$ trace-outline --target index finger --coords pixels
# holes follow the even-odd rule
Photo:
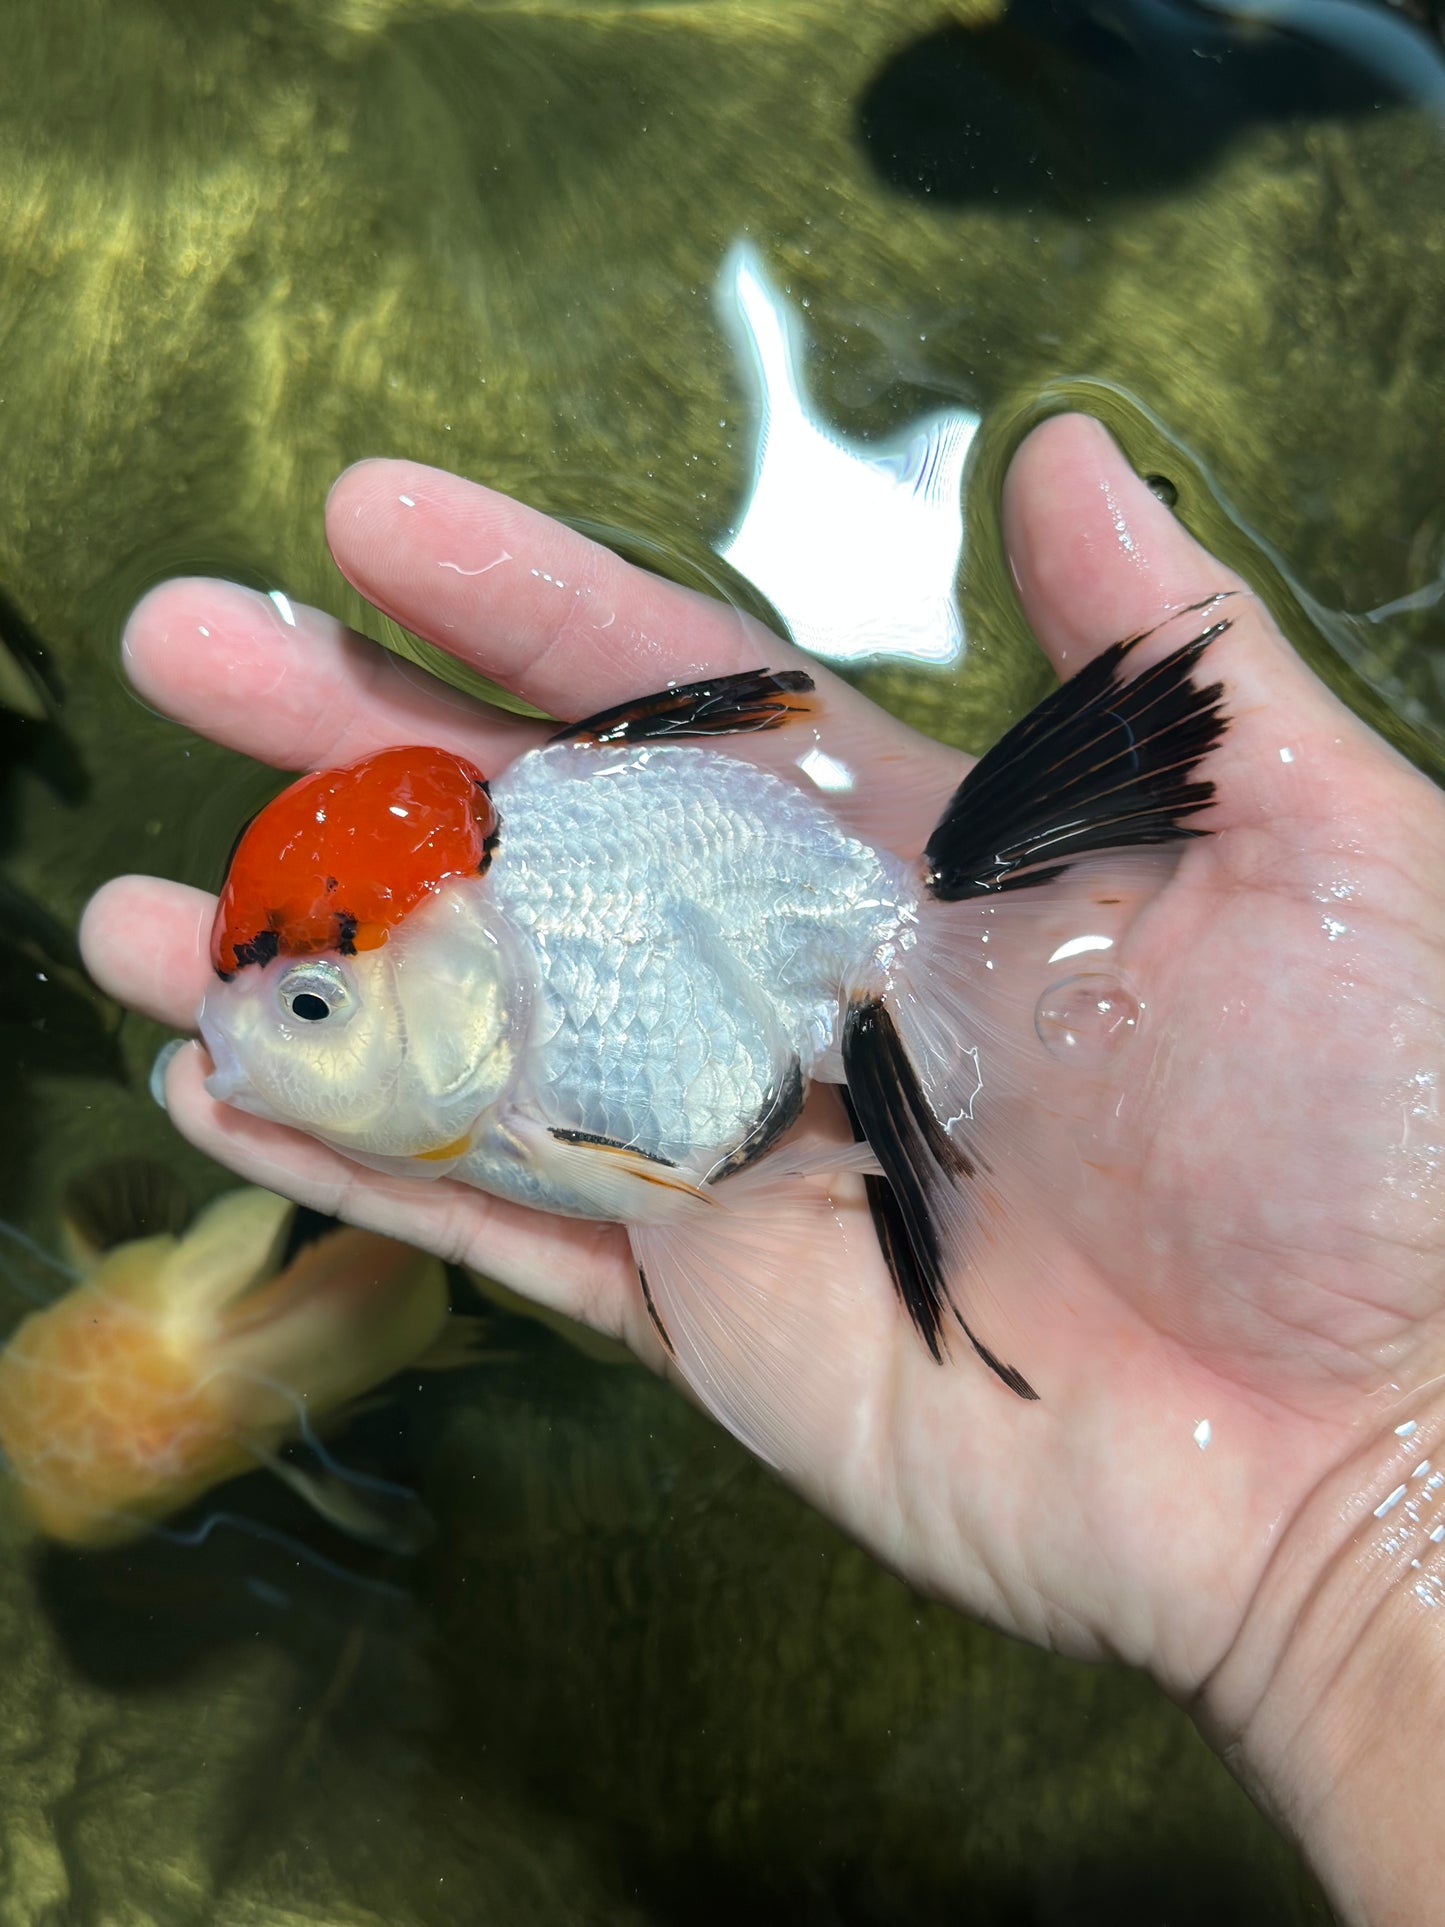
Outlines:
[[[804,657],[742,611],[639,569],[571,528],[490,489],[437,469],[404,460],[372,459],[353,465],[334,484],[326,509],[327,536],[339,568],[367,599],[407,627],[549,713],[569,720],[665,685],[743,669],[802,666]]]

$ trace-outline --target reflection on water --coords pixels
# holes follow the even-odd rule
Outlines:
[[[718,306],[756,387],[756,458],[749,495],[720,554],[770,599],[793,642],[828,661],[847,664],[885,655],[898,661],[954,665],[965,642],[955,589],[964,541],[963,469],[979,422],[974,413],[954,409],[906,427],[889,443],[870,447],[852,443],[814,416],[802,373],[802,332],[783,298],[771,285],[755,248],[738,242],[725,258],[718,284]]]
[[[319,511],[336,470],[362,454],[410,454],[511,489],[706,588],[754,481],[756,403],[711,298],[730,245],[746,236],[806,329],[809,408],[852,447],[888,450],[920,418],[977,413],[961,596],[970,647],[950,665],[873,660],[847,673],[934,734],[979,747],[1041,691],[1047,674],[1017,619],[996,519],[1006,460],[1039,413],[1081,401],[1101,414],[1194,530],[1257,581],[1301,648],[1425,762],[1445,745],[1439,611],[1445,196],[1437,58],[1386,16],[1352,4],[1248,19],[1182,6],[1019,5],[941,18],[933,4],[474,5],[473,0],[283,0],[257,11],[170,0],[10,0],[0,81],[0,586],[44,654],[43,692],[7,629],[0,706],[2,1213],[44,1245],[56,1239],[67,1181],[119,1150],[164,1160],[203,1202],[230,1182],[178,1142],[145,1087],[161,1034],[95,1000],[76,972],[69,930],[89,890],[129,867],[214,885],[236,828],[282,779],[174,730],[124,691],[117,648],[126,609],[164,575],[210,569],[360,619],[322,548]],[[1321,1919],[1287,1855],[1174,1714],[1134,1679],[1058,1665],[923,1606],[779,1491],[667,1389],[505,1312],[507,1362],[400,1386],[325,1445],[345,1462],[416,1490],[440,1529],[423,1553],[337,1575],[252,1532],[9,1558],[0,1568],[1,1915],[21,1926],[132,1917],[171,1923],[651,1921],[718,1913],[825,1921]],[[230,1487],[226,1508],[289,1534],[313,1529],[273,1480]]]

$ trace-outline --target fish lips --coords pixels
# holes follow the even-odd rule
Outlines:
[[[204,1000],[196,1021],[203,1042],[212,1061],[213,1069],[204,1081],[207,1092],[218,1101],[235,1105],[243,1101],[250,1090],[250,1085],[239,1057],[223,1026],[212,1013],[208,1015],[207,1004]]]

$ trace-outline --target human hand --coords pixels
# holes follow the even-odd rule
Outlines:
[[[1322,1673],[1350,1627],[1366,1637],[1392,1531],[1425,1572],[1443,1558],[1427,1534],[1435,1488],[1409,1475],[1445,1435],[1445,1150],[1439,1095],[1445,1072],[1445,801],[1312,678],[1247,594],[1203,667],[1224,681],[1232,726],[1208,766],[1219,800],[1120,949],[1151,1013],[1146,1096],[1107,1173],[1109,1207],[1082,1224],[1045,1188],[1036,1200],[1049,1274],[1028,1286],[1023,1368],[1042,1399],[1018,1402],[965,1352],[937,1367],[899,1311],[864,1209],[843,1187],[828,1242],[780,1255],[767,1280],[797,1341],[800,1383],[821,1355],[846,1360],[845,1393],[784,1470],[849,1529],[917,1583],[1016,1632],[1073,1653],[1126,1657],[1188,1701],[1279,1807],[1296,1807],[1299,1736],[1319,1717],[1280,1681]],[[366,463],[341,478],[328,506],[328,534],[340,567],[376,604],[540,707],[568,718],[701,674],[797,660],[769,633],[726,609],[633,570],[565,529],[491,492],[406,463]],[[146,598],[127,630],[127,668],[144,696],[186,725],[286,770],[344,763],[391,742],[437,742],[495,772],[546,732],[464,702],[312,610],[288,629],[267,600],[222,583],[173,582]],[[545,1218],[448,1181],[425,1186],[360,1170],[326,1147],[212,1102],[198,1045],[170,1067],[167,1106],[186,1136],[252,1181],[459,1259],[614,1336],[665,1369],[620,1228]],[[1045,424],[1018,452],[1005,493],[1005,532],[1026,616],[1061,674],[1174,610],[1239,585],[1191,540],[1093,424],[1072,417]],[[96,896],[81,933],[91,971],[121,1001],[188,1030],[206,986],[212,898],[150,879],[122,879]],[[818,671],[827,748],[861,773],[850,820],[876,840],[912,854],[966,766]],[[1330,1588],[1368,1571],[1336,1604],[1315,1650],[1299,1643]],[[930,807],[900,812],[898,771]],[[1377,1530],[1372,1511],[1401,1482],[1408,1490]]]

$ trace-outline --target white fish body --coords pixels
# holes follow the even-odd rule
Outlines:
[[[503,830],[486,874],[445,883],[380,950],[350,958],[276,962],[219,987],[206,999],[200,1026],[217,1065],[210,1089],[227,1103],[300,1122],[354,1153],[414,1163],[419,1176],[455,1176],[512,1199],[575,1215],[597,1216],[595,1186],[529,1156],[538,1130],[609,1142],[700,1182],[794,1119],[805,1087],[836,1054],[844,984],[881,968],[916,911],[916,890],[900,860],[849,835],[827,807],[794,784],[728,754],[696,746],[597,747],[558,743],[524,755],[491,788]],[[351,996],[324,1024],[277,1024],[286,998],[346,982]],[[466,1136],[468,1148],[445,1158],[429,1154]]]

